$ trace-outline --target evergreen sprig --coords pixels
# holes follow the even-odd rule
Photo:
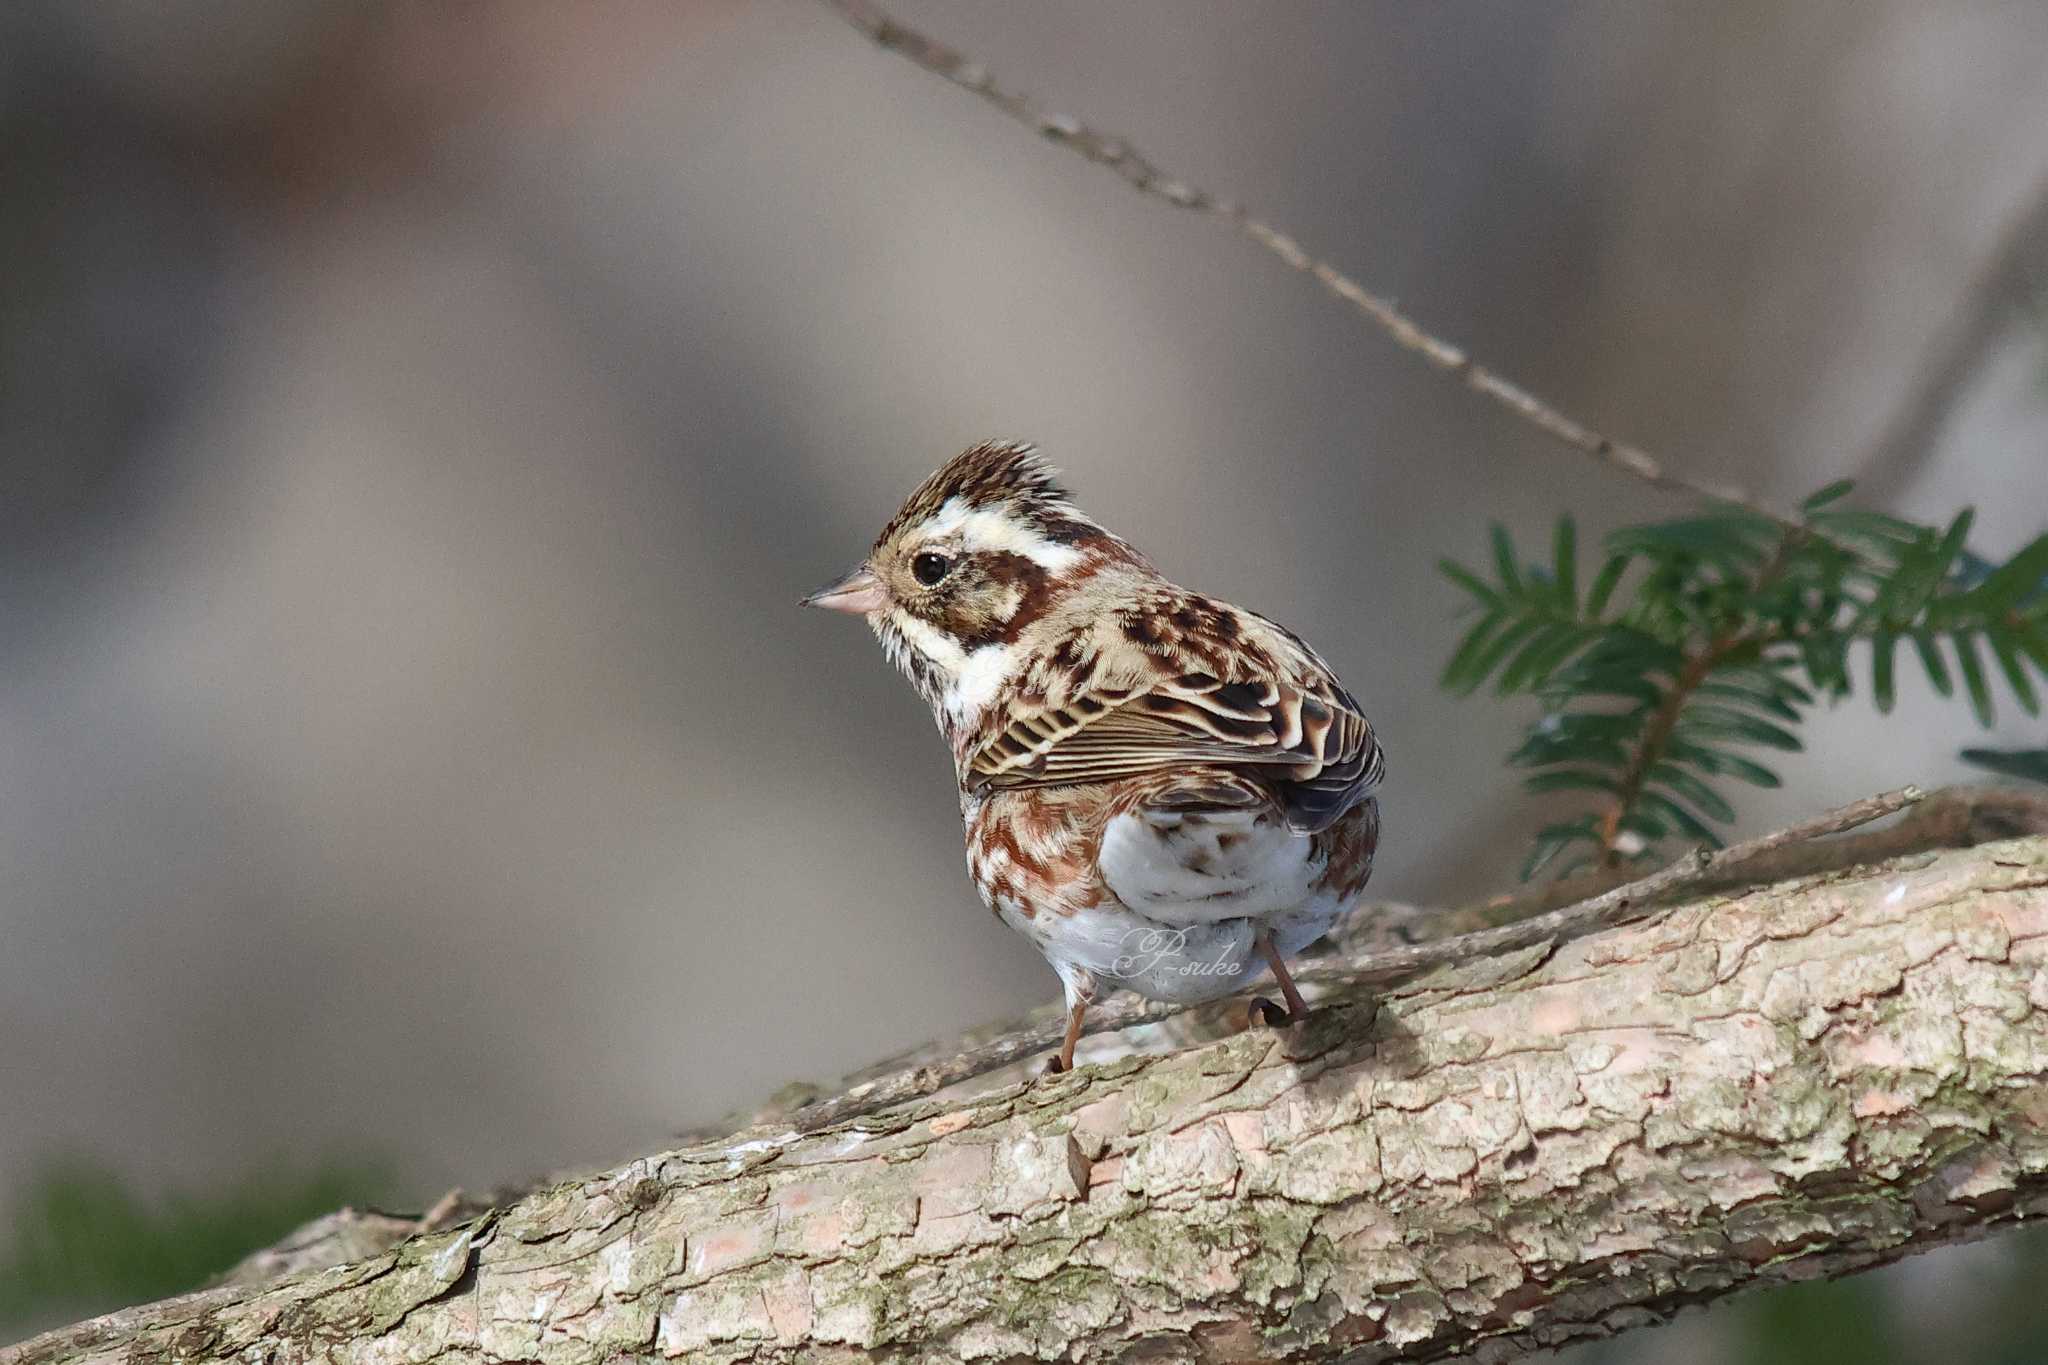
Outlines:
[[[1466,594],[1476,615],[1442,675],[1445,688],[1466,695],[1491,682],[1497,695],[1531,695],[1543,708],[1510,763],[1530,770],[1529,790],[1586,792],[1593,808],[1540,830],[1523,872],[1526,878],[1569,851],[1563,871],[1593,860],[1612,866],[1647,855],[1672,837],[1719,845],[1713,825],[1735,819],[1724,778],[1772,788],[1781,779],[1756,753],[1802,749],[1796,726],[1817,700],[1839,700],[1852,690],[1852,652],[1863,655],[1872,697],[1881,712],[1891,710],[1902,645],[1941,696],[1954,696],[1958,679],[1980,724],[1994,720],[1993,669],[2024,712],[2038,715],[2048,668],[2048,534],[1999,565],[1968,553],[1971,510],[1939,528],[1840,505],[1850,483],[1826,486],[1802,504],[1803,524],[1793,529],[1742,511],[1720,512],[1622,529],[1607,537],[1598,570],[1583,576],[1574,522],[1558,520],[1547,560],[1525,564],[1505,528],[1493,526],[1490,574],[1446,559],[1441,571]]]

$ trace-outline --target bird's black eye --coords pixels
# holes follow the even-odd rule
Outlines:
[[[913,575],[920,584],[927,587],[935,586],[944,578],[951,568],[951,562],[946,556],[932,552],[922,552],[913,557],[911,568]]]

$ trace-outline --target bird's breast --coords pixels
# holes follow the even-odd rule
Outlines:
[[[1028,788],[963,798],[968,869],[986,905],[1013,924],[1047,916],[1065,916],[1101,904],[1107,897],[1097,860],[1103,831],[1115,804],[1112,793],[1100,788]]]

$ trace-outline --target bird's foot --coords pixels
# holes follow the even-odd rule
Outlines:
[[[1247,1015],[1247,1027],[1263,1026],[1274,1029],[1285,1029],[1299,1023],[1308,1016],[1306,1009],[1296,1012],[1284,1009],[1266,997],[1258,996],[1250,1000]]]
[[[1068,1008],[1065,1030],[1061,1048],[1047,1060],[1041,1075],[1045,1077],[1056,1076],[1074,1070],[1074,1053],[1082,1034],[1087,998],[1073,1000]]]

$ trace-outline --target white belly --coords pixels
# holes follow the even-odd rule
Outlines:
[[[1167,924],[1193,925],[1238,918],[1261,919],[1303,903],[1319,867],[1310,837],[1293,833],[1281,821],[1248,810],[1190,814],[1141,811],[1116,816],[1106,827],[1100,850],[1100,871],[1110,890],[1132,911]]]
[[[1276,821],[1259,822],[1250,811],[1191,814],[1162,813],[1121,815],[1108,824],[1101,847],[1099,868],[1115,899],[1062,914],[1004,918],[1036,941],[1064,978],[1071,967],[1086,971],[1102,989],[1130,989],[1152,999],[1193,1002],[1244,992],[1266,971],[1254,942],[1257,931],[1268,930],[1283,957],[1294,954],[1328,930],[1347,907],[1313,888],[1321,866],[1309,837],[1292,834]]]

